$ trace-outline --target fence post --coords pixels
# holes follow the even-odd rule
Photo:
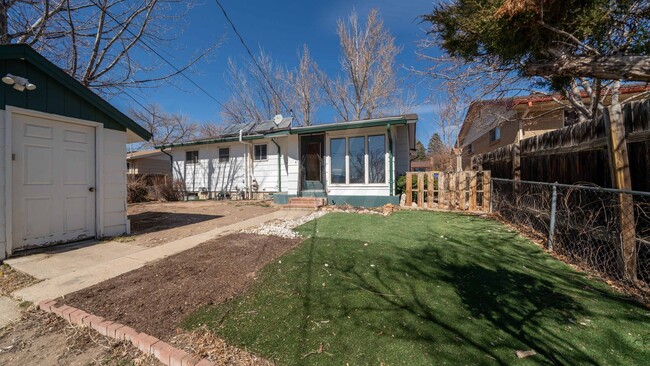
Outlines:
[[[548,241],[548,250],[551,251],[553,250],[553,244],[555,228],[556,213],[557,197],[557,182],[553,183],[552,190],[551,212],[550,213],[550,223]]]
[[[406,188],[406,198],[405,203],[408,208],[412,205],[412,173],[408,172],[406,174],[406,184],[405,182]]]
[[[424,207],[424,180],[425,174],[423,173],[418,173],[417,176],[417,205],[420,209]]]
[[[490,177],[489,183],[490,185],[489,191],[490,189],[489,200],[489,213],[493,213],[493,206],[494,188],[493,179]]]
[[[481,185],[482,183],[483,200],[481,204],[482,208],[483,211],[487,211],[486,210],[490,204],[491,200],[491,172],[489,171],[483,171],[482,180]]]

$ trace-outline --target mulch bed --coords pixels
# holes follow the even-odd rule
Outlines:
[[[90,313],[133,327],[139,331],[164,339],[168,339],[175,334],[177,327],[184,318],[202,306],[224,302],[242,292],[254,281],[255,273],[267,264],[299,244],[301,240],[249,234],[233,234],[210,241],[191,249],[124,274],[91,287],[65,296],[63,303],[82,309]]]

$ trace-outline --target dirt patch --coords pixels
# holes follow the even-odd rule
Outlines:
[[[33,307],[24,312],[21,320],[10,325],[0,330],[0,364],[17,366],[84,365],[103,365],[110,366],[127,365],[158,366],[163,365],[151,356],[144,356],[135,348],[128,343],[116,341],[100,335],[93,330],[74,326],[57,316],[40,311]]]
[[[215,228],[229,225],[255,217],[276,211],[279,208],[271,206],[268,202],[262,201],[190,201],[186,202],[156,202],[142,203],[129,205],[128,210],[129,219],[131,223],[131,236],[122,237],[117,240],[143,246],[152,247],[186,237],[206,232]]]
[[[138,330],[166,340],[173,336],[180,322],[191,313],[203,306],[223,302],[243,292],[255,278],[256,273],[268,263],[296,246],[301,240],[239,233],[209,241],[189,250],[153,263],[134,271],[129,272],[91,287],[66,296],[64,303],[102,317],[128,325]]]
[[[0,267],[0,295],[5,296],[9,296],[9,294],[15,291],[26,287],[36,283],[41,281],[40,280],[22,272],[16,270],[6,264],[2,264]]]

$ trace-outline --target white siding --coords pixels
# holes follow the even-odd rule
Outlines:
[[[395,172],[395,177],[406,173],[409,169],[410,158],[408,126],[394,126],[395,133],[394,146]]]
[[[269,139],[252,140],[253,146],[245,145],[239,142],[218,143],[177,148],[172,148],[174,178],[185,182],[186,188],[189,192],[198,192],[205,189],[211,192],[218,192],[223,191],[234,192],[245,187],[245,149],[249,149],[250,154],[254,154],[254,145],[267,144],[267,159],[253,162],[252,176],[258,182],[258,192],[278,192],[278,147]],[[293,149],[294,146],[288,146],[288,139],[292,137],[297,141],[297,136],[283,136],[275,139],[280,146],[281,151],[281,179],[282,191],[295,193],[297,185],[296,177],[292,175],[293,170],[297,173],[297,148]],[[185,158],[188,151],[199,151],[198,164],[186,164]],[[219,163],[219,148],[229,147],[230,151],[230,158],[228,162]]]
[[[287,163],[286,167],[288,176],[288,185],[285,187],[283,183],[283,190],[290,194],[294,195],[298,193],[298,189],[299,181],[298,183],[300,158],[299,153],[299,135],[290,135],[285,138],[288,144],[287,153]]]
[[[125,159],[126,151],[127,136],[126,132],[119,131],[108,129],[103,129],[103,152],[99,158],[103,159],[103,180],[99,189],[103,189],[103,208],[104,212],[103,227],[103,236],[116,236],[121,235],[127,232],[126,173],[126,163]]]

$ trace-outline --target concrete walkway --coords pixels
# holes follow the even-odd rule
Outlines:
[[[21,312],[18,304],[19,303],[5,296],[0,296],[0,329],[4,327],[14,320],[20,318]]]
[[[148,263],[189,249],[209,240],[262,224],[275,219],[296,219],[312,212],[306,211],[300,211],[280,210],[206,232],[151,248],[142,247],[125,243],[109,242],[92,245],[87,244],[71,250],[65,250],[10,259],[4,262],[16,269],[27,273],[44,281],[12,293],[12,297],[36,303],[45,299],[54,299],[85,288],[141,267]]]

